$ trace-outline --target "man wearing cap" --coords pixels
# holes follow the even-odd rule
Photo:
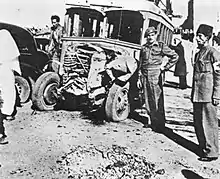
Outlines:
[[[220,53],[213,47],[209,46],[209,41],[212,35],[213,27],[205,24],[201,24],[198,29],[196,33],[196,39],[199,51],[195,55],[194,63],[193,82],[192,89],[191,98],[193,105],[193,113],[194,125],[196,134],[198,141],[201,154],[201,158],[198,160],[205,161],[210,161],[218,159],[218,120],[216,112],[216,107],[220,101],[220,72],[215,64],[220,62]]]
[[[152,130],[156,132],[164,132],[165,128],[165,121],[164,100],[162,82],[162,73],[172,67],[176,63],[178,59],[178,55],[175,51],[170,49],[167,45],[162,42],[156,41],[157,33],[156,29],[154,27],[150,27],[145,31],[146,43],[142,47],[140,54],[139,76],[143,76],[143,83],[145,102],[146,107],[149,108],[148,110],[150,118]],[[162,65],[164,55],[168,57],[167,63],[163,66]],[[147,121],[146,121],[144,126],[148,126]]]

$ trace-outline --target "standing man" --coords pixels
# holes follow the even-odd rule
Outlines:
[[[216,37],[214,34],[213,41],[213,45],[220,53],[220,33],[219,31]]]
[[[152,130],[159,132],[164,132],[165,126],[165,118],[164,101],[162,81],[162,73],[170,68],[176,63],[178,59],[178,55],[165,44],[161,42],[156,41],[157,33],[156,29],[154,27],[150,27],[146,30],[145,35],[147,42],[143,46],[140,53],[140,68],[139,75],[143,77],[143,82],[145,102],[145,105],[149,107],[149,112],[151,123]],[[167,63],[162,67],[163,57],[166,56],[169,58]],[[146,120],[145,125],[148,125]]]
[[[7,144],[5,130],[3,120],[8,116],[12,115],[14,109],[16,97],[15,84],[15,79],[14,75],[13,70],[18,71],[16,72],[21,73],[18,58],[20,54],[16,44],[13,38],[10,33],[6,30],[2,29],[4,30],[0,30],[0,100],[1,104],[0,117],[0,144]]]
[[[60,52],[61,54],[60,48],[61,42],[61,38],[64,34],[64,30],[62,26],[58,23],[60,23],[60,19],[59,16],[55,15],[51,16],[51,21],[52,25],[51,29],[50,42],[48,48],[48,52],[51,58],[52,58],[52,62],[49,67],[52,71],[58,72],[60,59]]]
[[[175,50],[175,51],[179,56],[178,60],[175,66],[174,75],[175,76],[179,77],[179,88],[181,89],[185,89],[187,88],[187,84],[186,75],[187,75],[186,66],[185,55],[184,48],[182,44],[182,40],[178,38],[174,38],[174,46],[170,47]]]
[[[201,158],[198,160],[205,161],[210,161],[218,159],[218,124],[218,120],[216,112],[216,107],[220,101],[220,71],[216,68],[216,64],[220,63],[220,53],[214,48],[209,45],[209,41],[212,35],[213,27],[205,24],[201,24],[198,29],[196,33],[196,39],[199,51],[195,54],[194,69],[192,91],[191,98],[193,105],[193,114],[194,124],[195,130],[199,145],[200,150],[202,154]]]

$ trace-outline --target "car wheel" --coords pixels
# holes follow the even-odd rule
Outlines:
[[[19,101],[20,103],[24,103],[28,102],[29,98],[30,98],[31,90],[30,84],[28,82],[24,77],[19,76],[15,76],[15,86],[19,97]]]
[[[108,94],[105,106],[105,111],[107,119],[113,121],[118,122],[124,120],[128,117],[130,110],[130,106],[128,98],[129,84],[128,82],[126,85],[122,87],[116,84],[113,84],[113,85],[110,89]]]
[[[37,109],[41,111],[46,111],[53,110],[57,103],[57,90],[60,84],[60,78],[58,74],[54,72],[47,72],[43,74],[37,79],[37,80],[34,87],[32,98],[33,106]]]

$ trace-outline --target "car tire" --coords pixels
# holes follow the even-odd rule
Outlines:
[[[33,98],[33,93],[35,84],[35,80],[33,78],[29,76],[28,78],[27,76],[28,81],[30,85],[31,93],[30,99],[32,100]]]
[[[60,78],[58,74],[54,72],[47,72],[43,74],[37,79],[37,80],[35,84],[32,97],[33,107],[38,110],[43,111],[55,110],[54,109],[58,101],[55,95],[57,89],[59,88],[60,84]]]
[[[129,83],[128,83],[122,87],[114,83],[112,87],[110,89],[106,100],[105,109],[106,116],[107,120],[113,121],[116,122],[122,121],[126,119],[127,119],[128,116],[130,112],[130,106],[128,96],[129,87]]]
[[[15,79],[15,85],[19,98],[19,100],[20,104],[24,104],[24,103],[28,102],[29,98],[30,100],[31,92],[31,88],[29,82],[24,77],[20,76],[17,76],[16,74]]]

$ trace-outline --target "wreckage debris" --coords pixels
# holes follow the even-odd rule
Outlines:
[[[155,164],[147,161],[147,159],[143,156],[138,155],[127,152],[125,147],[123,147],[116,145],[112,145],[111,147],[99,146],[98,147],[92,146],[88,147],[84,146],[76,146],[70,150],[72,151],[62,156],[58,163],[60,166],[59,168],[65,173],[67,173],[69,179],[95,179],[93,178],[102,179],[148,179],[153,178],[157,175],[163,175],[166,171],[163,169],[158,169],[157,171]]]

